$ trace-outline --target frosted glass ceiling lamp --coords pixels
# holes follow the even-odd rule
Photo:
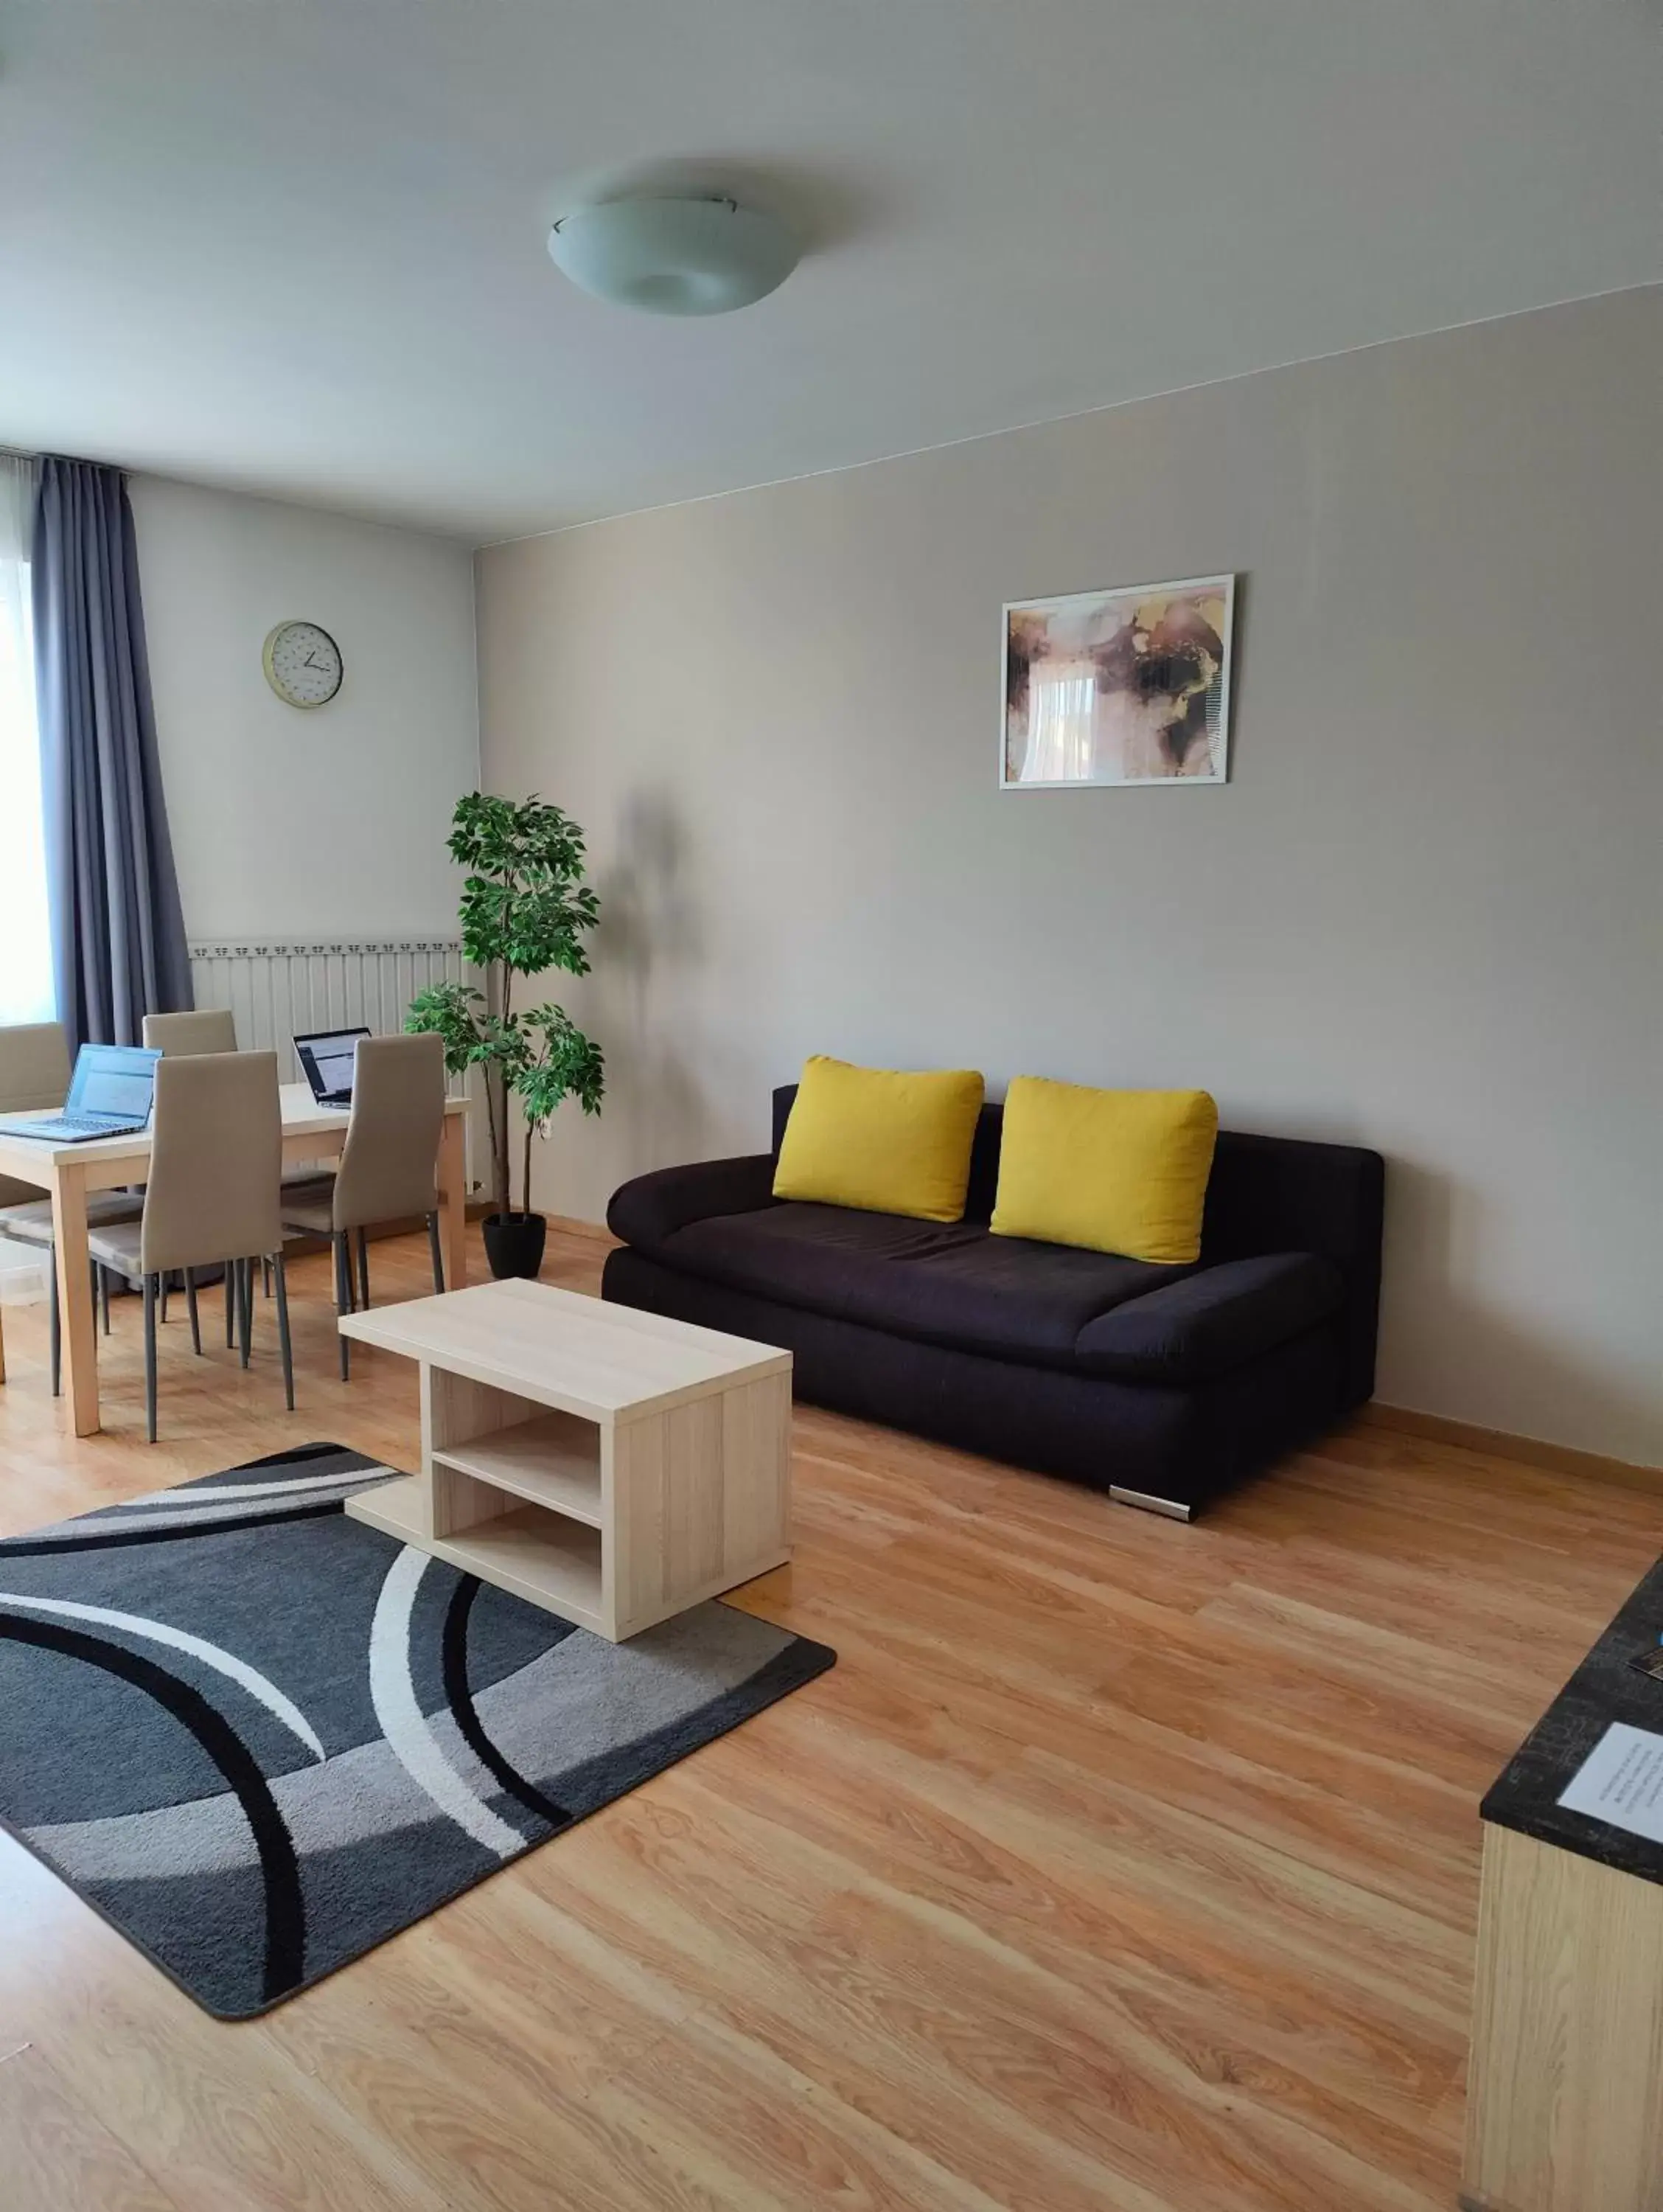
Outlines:
[[[555,265],[580,288],[602,299],[649,313],[674,315],[714,315],[748,306],[776,289],[797,265],[798,248],[786,226],[776,217],[720,197],[640,197],[599,203],[574,210],[557,222],[549,234],[548,249]]]

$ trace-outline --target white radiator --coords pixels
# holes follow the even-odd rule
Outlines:
[[[195,1004],[198,1008],[229,1007],[234,1015],[239,1044],[244,1049],[276,1048],[282,1082],[303,1080],[292,1046],[294,1035],[363,1025],[377,1035],[398,1032],[414,995],[433,983],[472,980],[458,940],[409,939],[192,943],[189,947]],[[470,1118],[470,1182],[489,1139],[473,1126],[481,1117],[477,1100]],[[464,1076],[450,1079],[452,1093],[463,1096],[470,1087]]]

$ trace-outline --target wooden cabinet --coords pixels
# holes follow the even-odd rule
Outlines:
[[[1663,2212],[1663,1886],[1499,1826],[1486,1826],[1462,2203],[1469,2212]]]
[[[1663,2212],[1663,1846],[1625,1827],[1563,1806],[1561,1796],[1613,1723],[1663,1736],[1663,1684],[1630,1663],[1657,1650],[1663,1623],[1663,1563],[1646,1576],[1486,1797],[1476,1987],[1461,2203],[1466,2212]]]

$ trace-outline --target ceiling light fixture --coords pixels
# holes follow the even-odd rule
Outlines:
[[[578,287],[602,299],[649,313],[677,316],[724,313],[750,305],[775,289],[794,269],[799,252],[789,229],[779,218],[725,197],[628,197],[577,208],[554,223],[547,246],[555,264]]]

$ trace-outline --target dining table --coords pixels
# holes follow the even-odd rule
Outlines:
[[[9,1124],[44,1117],[38,1113],[0,1115],[0,1173],[39,1186],[52,1199],[61,1328],[63,1386],[76,1435],[88,1436],[100,1429],[97,1343],[88,1244],[87,1198],[91,1193],[143,1184],[152,1140],[149,1128],[117,1137],[62,1144],[12,1133]],[[447,1096],[437,1165],[441,1246],[446,1286],[459,1289],[467,1280],[465,1133],[468,1098]],[[343,1150],[350,1109],[318,1103],[307,1083],[280,1085],[283,1166],[329,1165]],[[5,1376],[3,1327],[0,1315],[0,1382]]]

